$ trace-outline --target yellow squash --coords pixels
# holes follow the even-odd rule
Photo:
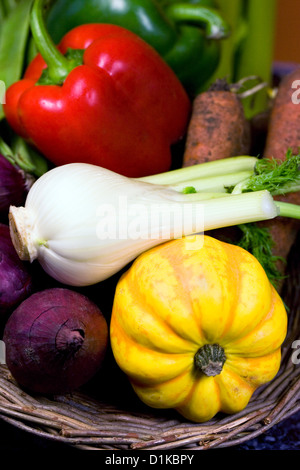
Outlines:
[[[174,408],[186,418],[196,422],[208,421],[219,411],[230,414],[238,412],[245,408],[256,388],[272,380],[280,368],[281,348],[287,329],[287,315],[282,300],[269,281],[262,267],[252,255],[240,247],[222,242],[204,234],[168,242],[142,254],[119,280],[116,290],[111,321],[111,343],[114,356],[119,366],[128,376],[135,391],[142,401],[153,408]]]

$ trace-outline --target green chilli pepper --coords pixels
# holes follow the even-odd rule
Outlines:
[[[47,27],[54,41],[58,43],[65,33],[76,26],[85,23],[110,23],[125,27],[140,36],[153,47],[166,61],[174,71],[190,94],[198,93],[217,68],[220,58],[220,40],[229,34],[228,25],[215,7],[213,0],[184,1],[164,0],[123,0],[119,2],[108,0],[57,0],[51,8],[47,17]]]

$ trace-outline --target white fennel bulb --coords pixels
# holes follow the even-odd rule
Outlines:
[[[167,240],[222,227],[272,218],[279,214],[270,194],[266,191],[236,195],[221,194],[182,194],[173,189],[154,184],[125,177],[97,166],[83,163],[72,163],[52,169],[39,178],[30,189],[24,207],[11,206],[9,216],[12,241],[20,258],[31,262],[37,259],[48,274],[57,280],[68,285],[79,286],[94,284],[108,278],[119,271],[140,254],[150,248]]]

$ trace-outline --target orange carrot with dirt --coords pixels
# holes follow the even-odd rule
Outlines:
[[[243,106],[239,97],[225,80],[217,80],[208,90],[197,95],[193,102],[192,113],[188,129],[183,159],[183,167],[188,166],[238,155],[248,155],[250,150],[250,125],[244,114]]]
[[[264,154],[264,158],[271,159],[281,162],[285,160],[288,149],[294,154],[299,154],[300,148],[300,101],[297,105],[297,101],[300,97],[300,93],[296,93],[300,83],[296,84],[298,79],[300,82],[300,68],[298,68],[283,78],[279,85],[277,93],[271,110]],[[286,268],[286,263],[281,260],[286,260],[294,243],[295,243],[300,226],[299,220],[282,217],[278,217],[270,221],[259,222],[259,226],[268,228],[274,243],[273,254],[278,257],[277,267],[280,273],[284,275]],[[284,195],[274,196],[275,201],[276,200],[300,205],[300,192],[295,192]],[[283,286],[281,281],[280,286]]]
[[[300,68],[298,68],[284,77],[280,83],[278,89],[273,105],[270,116],[267,136],[264,154],[264,158],[274,158],[278,161],[283,161],[289,148],[291,149],[293,154],[298,154],[300,147],[300,93],[296,91],[300,86]],[[298,86],[296,81],[299,81]]]

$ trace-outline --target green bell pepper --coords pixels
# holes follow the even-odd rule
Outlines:
[[[181,1],[171,0],[124,0],[120,2],[109,0],[57,0],[51,8],[47,16],[47,24],[48,30],[53,39],[57,43],[67,31],[80,24],[97,22],[118,24],[134,32],[155,48],[171,67],[183,84],[187,91],[192,95],[201,91],[218,66],[220,58],[220,40],[230,33],[226,22],[215,7],[214,0]]]

